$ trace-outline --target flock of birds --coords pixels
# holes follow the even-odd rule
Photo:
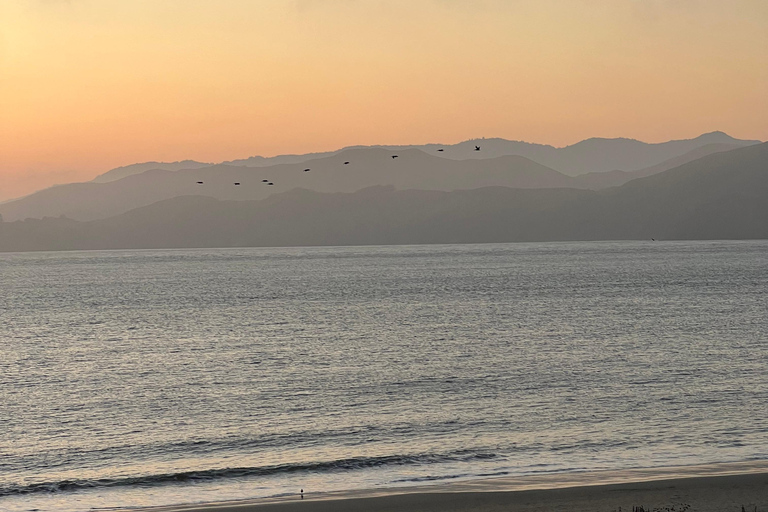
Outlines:
[[[274,183],[267,179],[263,179],[262,182],[269,186],[273,186]],[[480,146],[474,145],[474,151],[480,151]],[[310,172],[312,168],[305,168],[302,172]],[[236,186],[240,186],[242,182],[234,182],[233,185]],[[199,185],[203,185],[205,181],[197,181],[196,183]],[[390,158],[395,159],[399,157],[399,155],[392,155]],[[346,161],[342,163],[345,165],[349,165],[351,161]],[[442,148],[436,150],[439,152],[443,152],[445,150]]]

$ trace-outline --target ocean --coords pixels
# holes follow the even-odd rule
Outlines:
[[[473,245],[123,251],[0,254],[0,510],[65,512],[268,497],[351,489],[400,487],[466,479],[768,460],[768,241],[667,242],[663,241]]]

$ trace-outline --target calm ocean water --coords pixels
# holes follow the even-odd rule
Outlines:
[[[39,253],[0,255],[0,511],[69,511],[262,497],[307,492],[406,485],[463,478],[768,459],[768,241],[751,242],[647,242]]]

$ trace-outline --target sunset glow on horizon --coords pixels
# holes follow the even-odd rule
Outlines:
[[[591,137],[629,137],[651,142],[694,137],[717,129],[741,139],[768,140],[768,2],[761,0],[708,1],[684,0],[488,0],[473,2],[454,0],[393,1],[339,0],[1,0],[0,5],[0,201],[57,183],[86,180],[113,167],[146,161],[195,160],[213,162],[263,155],[324,151],[357,144],[394,144],[453,143],[472,138],[497,137],[563,146]]]

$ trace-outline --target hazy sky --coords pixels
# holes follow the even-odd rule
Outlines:
[[[451,142],[477,137],[502,137],[563,146],[591,136],[624,136],[654,142],[720,129],[740,138],[768,139],[768,0],[81,0],[0,0],[0,201],[57,182],[88,179],[112,167],[142,161],[192,159],[209,161],[333,149],[352,144]]]

